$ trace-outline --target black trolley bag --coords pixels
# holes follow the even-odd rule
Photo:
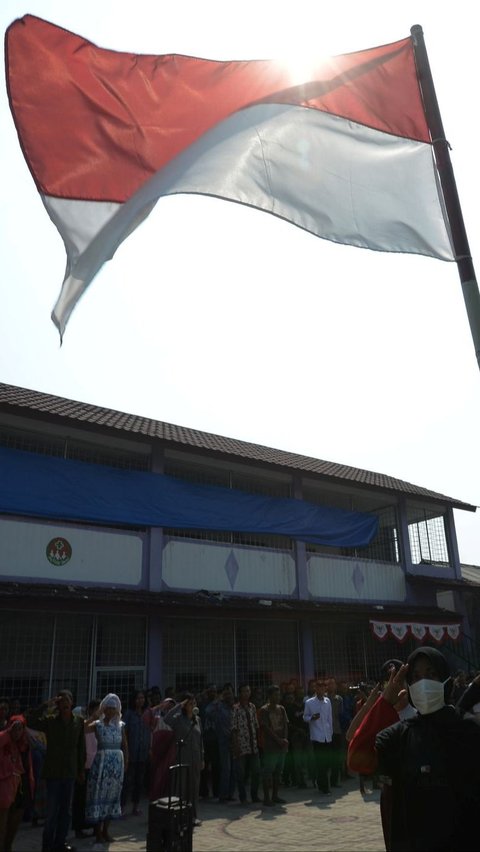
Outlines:
[[[193,807],[189,799],[190,765],[179,763],[169,768],[169,787],[167,796],[156,800],[150,803],[149,807],[147,836],[146,841],[146,852],[192,852],[193,822]]]

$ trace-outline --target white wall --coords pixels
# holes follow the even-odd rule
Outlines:
[[[242,548],[228,545],[178,540],[168,540],[163,551],[162,572],[162,579],[170,588],[191,590],[206,589],[210,591],[232,593],[245,593],[269,595],[291,595],[296,584],[295,565],[292,554],[286,551],[274,551],[252,548]]]
[[[308,578],[308,588],[312,596],[326,599],[333,598],[340,598],[354,600],[404,601],[406,597],[406,586],[404,572],[398,564],[372,562],[358,559],[344,559],[340,557],[317,556],[311,555],[308,560],[307,574]]]
[[[28,578],[49,582],[96,583],[139,585],[142,578],[142,557],[143,545],[142,538],[134,533],[87,529],[61,524],[33,523],[2,518],[0,522],[0,575],[17,579]],[[71,547],[71,557],[64,565],[52,565],[47,556],[47,545],[55,538],[65,538]]]

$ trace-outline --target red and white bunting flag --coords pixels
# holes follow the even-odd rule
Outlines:
[[[434,624],[426,625],[428,632],[433,640],[440,644],[445,639],[446,629],[445,625]]]
[[[427,629],[425,625],[417,623],[412,623],[410,626],[411,632],[413,637],[419,641],[423,641],[427,634]]]
[[[454,257],[417,77],[411,38],[315,63],[303,79],[295,78],[286,64],[272,61],[215,61],[174,54],[156,56],[121,53],[100,48],[81,37],[29,14],[10,25],[6,37],[6,69],[10,104],[24,155],[48,212],[63,238],[67,251],[67,273],[52,317],[62,334],[74,306],[104,262],[149,213],[161,196],[179,193],[206,194],[246,204],[271,213],[325,239],[382,251],[417,253],[451,261]]]
[[[405,642],[408,637],[410,633],[410,626],[405,623],[390,623],[390,630],[392,635],[397,641],[401,643]]]
[[[450,624],[446,626],[446,630],[449,637],[451,639],[454,641],[458,640],[460,636],[460,624]]]
[[[371,628],[373,633],[378,640],[383,641],[388,638],[388,627],[384,622],[370,621]]]

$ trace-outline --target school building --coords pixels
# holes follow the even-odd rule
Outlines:
[[[472,505],[393,477],[0,383],[0,693],[20,698],[23,704],[36,704],[63,687],[73,690],[77,704],[112,690],[125,698],[132,689],[154,684],[199,690],[208,682],[249,681],[254,686],[331,674],[353,683],[376,680],[380,664],[389,657],[404,657],[419,643],[439,644],[458,668],[478,667],[475,614],[480,586],[472,565],[463,577],[458,552],[453,510],[476,511]]]

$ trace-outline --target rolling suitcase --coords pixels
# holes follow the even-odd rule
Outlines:
[[[151,802],[149,808],[146,848],[147,852],[192,852],[193,822],[193,809],[189,797],[189,779],[190,767],[184,764],[177,764],[169,768],[169,791],[167,796]]]

